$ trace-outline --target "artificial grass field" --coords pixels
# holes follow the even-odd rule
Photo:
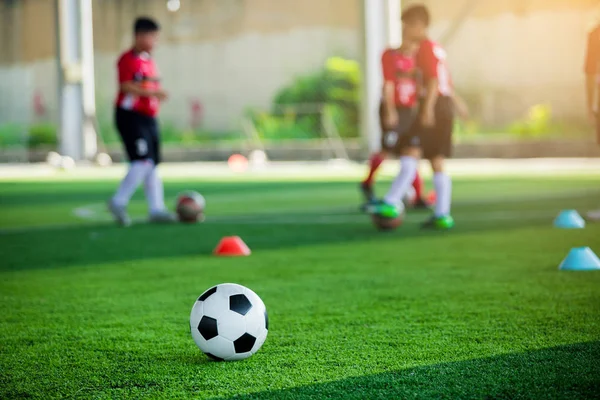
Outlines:
[[[600,394],[600,272],[558,272],[557,266],[573,246],[590,246],[600,255],[600,224],[588,224],[585,230],[565,231],[552,228],[552,218],[563,208],[584,210],[600,206],[598,176],[554,178],[460,178],[454,184],[456,230],[447,233],[421,232],[417,226],[428,214],[411,213],[399,231],[379,234],[357,210],[356,184],[348,181],[262,182],[228,182],[170,181],[165,185],[170,203],[181,189],[195,189],[206,195],[208,220],[202,225],[149,226],[141,223],[125,230],[96,219],[106,218],[102,204],[116,186],[115,181],[26,181],[0,182],[0,299],[0,399],[49,398],[115,399],[124,398],[240,398],[245,399],[346,398],[359,399],[446,398],[450,399],[597,398]],[[209,286],[230,281],[250,287],[262,297],[269,312],[270,332],[264,347],[252,358],[238,363],[211,362],[196,348],[189,333],[188,316],[195,299]],[[237,259],[218,259],[209,254],[222,235],[240,235],[253,250],[253,256]],[[142,216],[146,208],[139,192],[131,208],[134,215]],[[91,220],[84,221],[73,215],[73,210],[83,206]]]

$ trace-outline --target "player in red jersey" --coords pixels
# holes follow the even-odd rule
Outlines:
[[[369,173],[360,186],[365,199],[364,210],[370,205],[377,203],[373,188],[375,173],[389,154],[399,156],[404,145],[403,138],[411,127],[415,120],[418,100],[419,87],[415,56],[418,49],[418,42],[405,40],[399,49],[387,49],[382,56],[382,66],[384,82],[381,105],[379,111],[379,117],[382,134],[381,151],[372,155],[369,162]],[[428,205],[423,198],[423,183],[421,178],[417,173],[413,182],[413,187],[415,191],[415,200],[414,207],[427,209]]]
[[[586,76],[586,91],[587,109],[590,120],[595,126],[597,141],[600,145],[600,113],[599,115],[600,102],[600,25],[597,25],[588,35],[586,51],[584,71]],[[588,219],[593,220],[600,220],[600,209],[591,211],[587,215]]]
[[[109,209],[117,222],[125,226],[132,223],[126,209],[132,196],[143,181],[151,222],[172,222],[176,220],[175,216],[167,211],[164,201],[164,188],[156,168],[160,161],[160,142],[158,122],[156,118],[159,112],[160,102],[166,100],[167,94],[161,87],[156,65],[151,55],[157,41],[160,27],[154,20],[147,18],[138,18],[134,25],[134,46],[120,56],[117,67],[118,71],[119,90],[115,104],[115,122],[130,163],[130,167],[127,174],[121,183],[116,193],[109,202]]]
[[[458,111],[462,116],[466,116],[468,112],[464,103],[454,92],[450,75],[446,62],[446,55],[441,46],[428,38],[428,31],[430,16],[428,9],[422,5],[413,5],[404,10],[402,15],[403,31],[403,40],[418,41],[419,47],[416,57],[416,64],[422,75],[425,96],[422,100],[419,109],[418,123],[410,131],[402,150],[401,169],[384,199],[384,202],[376,207],[374,212],[386,217],[396,217],[402,210],[402,200],[416,174],[418,161],[422,156],[430,161],[434,174],[433,179],[437,198],[433,217],[423,224],[423,228],[449,229],[455,225],[450,213],[452,183],[449,176],[443,172],[444,158],[451,156],[452,142],[451,138],[454,124],[454,110]]]

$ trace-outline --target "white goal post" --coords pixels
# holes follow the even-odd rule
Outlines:
[[[363,74],[361,104],[361,135],[366,141],[371,152],[379,150],[381,133],[378,118],[378,112],[382,91],[382,81],[380,59],[385,48],[389,46],[399,46],[401,42],[401,0],[359,0],[359,8],[361,12],[361,38],[362,42],[361,65]]]

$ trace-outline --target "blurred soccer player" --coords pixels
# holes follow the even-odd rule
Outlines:
[[[118,223],[126,226],[131,223],[127,210],[128,203],[139,185],[143,182],[149,209],[150,222],[172,222],[176,220],[175,216],[167,211],[165,206],[163,185],[156,168],[160,161],[160,140],[157,119],[161,101],[166,100],[167,94],[161,87],[156,66],[151,54],[157,41],[160,28],[157,22],[149,18],[138,18],[134,24],[134,44],[132,48],[121,55],[118,61],[118,70],[119,90],[116,101],[115,112],[116,125],[131,165],[113,198],[109,202],[109,209]]]
[[[597,141],[600,145],[600,116],[599,111],[600,99],[599,95],[600,91],[600,24],[590,32],[588,36],[585,60],[586,88],[587,109],[590,120],[595,126]],[[595,220],[600,220],[600,209],[591,211],[587,215],[588,219]]]
[[[446,55],[441,46],[428,38],[428,30],[430,22],[430,13],[424,5],[415,5],[405,9],[402,15],[403,31],[403,39],[419,42],[419,49],[416,56],[417,67],[422,73],[425,96],[420,105],[417,125],[407,140],[408,145],[403,148],[401,158],[401,169],[384,199],[384,202],[375,208],[375,212],[383,216],[396,217],[401,211],[402,199],[413,181],[416,174],[418,161],[422,156],[430,161],[434,173],[433,180],[437,198],[434,213],[430,219],[423,224],[423,228],[450,229],[455,225],[450,213],[451,205],[452,181],[444,171],[444,159],[451,156],[452,144],[452,136],[455,109],[461,116],[466,116],[468,112],[464,103],[454,92],[449,71],[446,64]]]
[[[418,100],[419,89],[415,56],[419,46],[419,41],[405,40],[399,49],[387,49],[382,56],[382,66],[384,82],[381,105],[379,111],[379,117],[382,135],[381,151],[372,155],[369,162],[369,172],[365,180],[361,184],[361,190],[365,199],[365,204],[363,208],[377,203],[373,188],[375,173],[390,153],[399,157],[405,144],[403,138],[411,128],[415,120]],[[416,198],[414,206],[418,208],[427,208],[428,205],[423,198],[423,182],[417,171],[413,182]]]

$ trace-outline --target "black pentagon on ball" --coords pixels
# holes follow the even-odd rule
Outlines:
[[[208,290],[199,297],[197,301],[206,301],[208,297],[209,297],[217,291],[217,287],[215,286]]]
[[[217,336],[218,336],[217,320],[211,317],[203,316],[199,323],[198,328],[199,333],[202,335],[205,340],[209,340]]]
[[[242,315],[246,315],[248,311],[252,308],[252,304],[245,295],[241,294],[238,294],[230,296],[230,310],[237,313]]]
[[[245,353],[251,351],[257,339],[253,336],[247,333],[241,336],[241,337],[234,341],[234,346],[236,353]]]
[[[265,329],[269,330],[269,321],[267,312],[266,309],[264,313],[265,319]]]

